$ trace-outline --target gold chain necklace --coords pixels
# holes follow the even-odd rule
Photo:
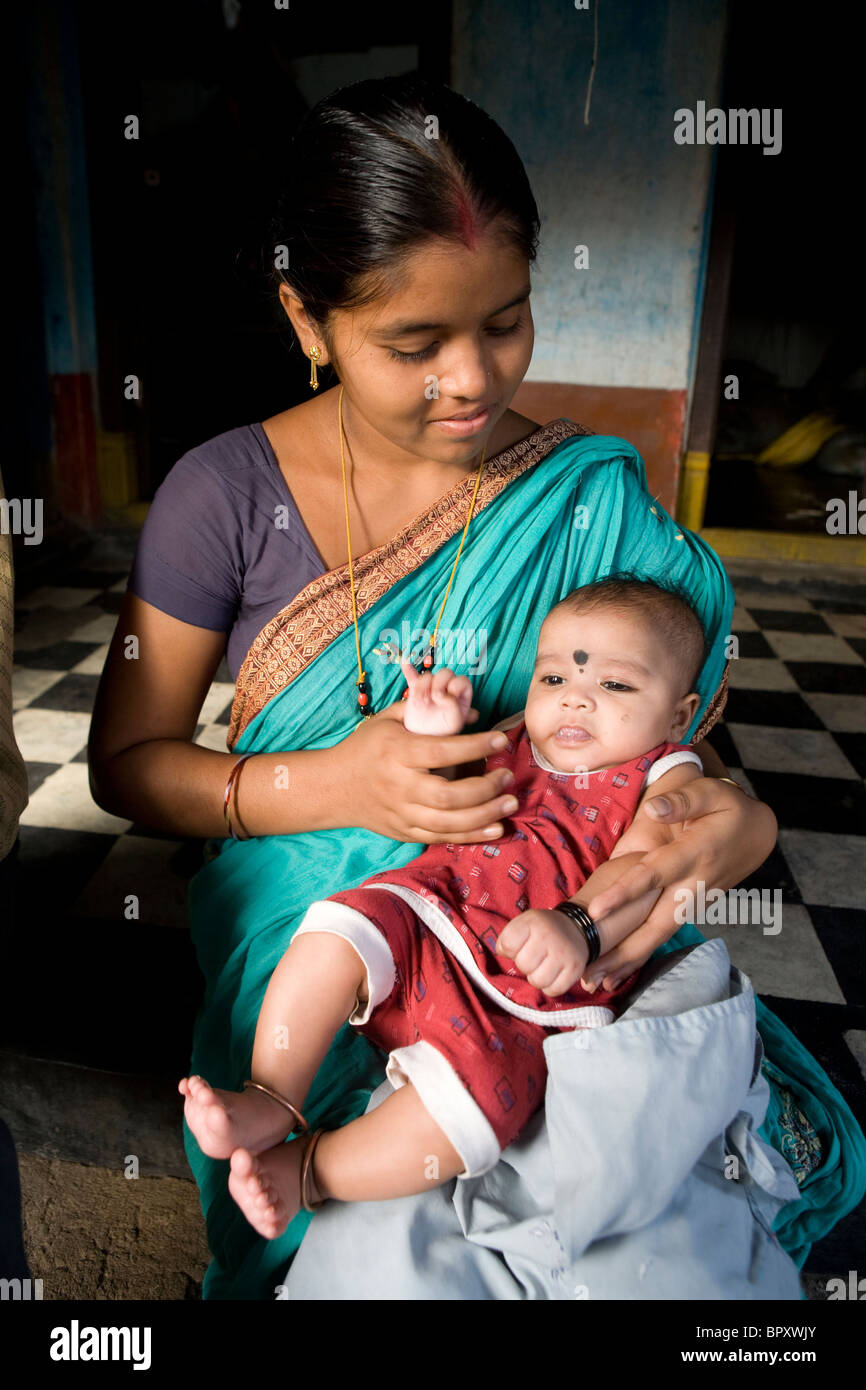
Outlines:
[[[343,387],[341,384],[339,399],[339,418],[341,457],[351,594],[359,677],[357,681],[359,710],[365,719],[375,714],[371,703],[369,686],[366,681],[366,671],[362,668],[350,531],[342,413]],[[482,455],[460,543],[429,647],[416,667],[420,675],[425,669],[431,670],[433,665],[436,637],[459,560],[472,514],[484,466],[485,446]],[[403,693],[403,699],[408,693],[408,686]],[[378,654],[383,654],[377,649],[373,649]]]

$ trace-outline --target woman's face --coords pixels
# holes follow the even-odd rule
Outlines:
[[[348,430],[360,417],[365,444],[390,443],[395,449],[430,461],[461,464],[480,454],[524,377],[533,353],[534,331],[529,300],[531,286],[527,259],[487,233],[472,249],[435,239],[412,253],[402,265],[390,293],[365,308],[336,312],[331,321],[335,357],[344,391],[344,418]],[[471,414],[483,406],[487,411],[473,429],[440,423],[448,417]]]

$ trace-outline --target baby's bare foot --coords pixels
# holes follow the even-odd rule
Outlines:
[[[269,1149],[289,1134],[292,1121],[289,1113],[262,1092],[251,1088],[239,1093],[215,1089],[197,1075],[180,1080],[178,1090],[185,1096],[184,1115],[203,1153],[212,1158],[228,1159],[237,1148],[246,1148],[254,1154]]]
[[[229,1192],[255,1230],[264,1238],[273,1239],[282,1234],[301,1207],[300,1190],[300,1174],[305,1145],[296,1141],[279,1144],[256,1156],[244,1147],[237,1148],[231,1156],[231,1169],[228,1181]]]

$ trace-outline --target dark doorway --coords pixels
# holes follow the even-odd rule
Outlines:
[[[449,78],[450,26],[443,11],[432,25],[424,11],[392,3],[341,10],[329,38],[320,9],[212,0],[182,5],[155,0],[145,6],[76,4],[76,17],[85,117],[99,352],[99,408],[104,429],[135,433],[140,499],[147,500],[182,453],[218,433],[290,407],[304,398],[309,366],[301,361],[263,264],[262,246],[290,140],[304,113],[331,89],[365,77],[417,70],[438,81]],[[131,373],[141,378],[141,402],[125,399],[124,380]],[[125,121],[131,113],[140,117],[139,139],[125,139]]]
[[[828,503],[854,490],[862,498],[866,450],[866,347],[861,328],[864,303],[863,238],[859,204],[861,177],[854,133],[859,129],[860,45],[855,33],[855,11],[835,0],[819,9],[803,2],[754,4],[732,0],[722,108],[781,108],[783,146],[777,155],[764,155],[760,148],[718,146],[717,200],[733,207],[736,219],[728,322],[723,351],[718,422],[712,458],[704,526],[827,533]],[[724,381],[736,377],[738,399],[725,398]]]

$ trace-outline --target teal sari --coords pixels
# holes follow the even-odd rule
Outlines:
[[[446,663],[471,677],[481,730],[524,708],[540,626],[549,609],[571,590],[614,571],[678,584],[689,593],[713,640],[697,685],[702,704],[684,741],[699,739],[724,705],[725,642],[731,626],[733,593],[720,560],[697,536],[678,526],[649,495],[641,456],[622,438],[587,435],[580,426],[559,419],[489,460],[442,620],[443,627],[475,635],[463,666],[451,653]],[[190,883],[190,927],[207,988],[194,1033],[191,1069],[220,1088],[239,1089],[249,1070],[257,1017],[268,981],[311,902],[358,885],[375,873],[411,862],[423,846],[395,841],[356,826],[343,829],[206,843],[206,862]],[[260,632],[238,676],[229,745],[236,753],[328,748],[346,738],[358,722],[356,695],[357,664],[347,565],[314,581]],[[776,1228],[785,1247],[801,1265],[812,1244],[858,1203],[866,1186],[866,1146],[851,1112],[826,1075],[785,1026],[759,1003],[759,1022],[772,1101],[760,1135],[788,1158],[800,1185],[801,1199],[782,1209]],[[433,624],[447,586],[475,480],[469,477],[391,542],[355,563],[361,654],[378,710],[399,699],[405,682],[398,667],[371,653],[396,634]],[[227,1193],[228,1162],[207,1159],[184,1124],[186,1152],[199,1187],[213,1259],[204,1282],[204,1298],[272,1299],[313,1216],[301,1212],[275,1242],[259,1238]],[[329,1050],[303,1108],[311,1127],[337,1127],[364,1113],[371,1094],[384,1078],[384,1057],[347,1023]],[[670,950],[703,938],[687,924],[661,950]],[[473,668],[482,646],[487,656],[477,674]]]

